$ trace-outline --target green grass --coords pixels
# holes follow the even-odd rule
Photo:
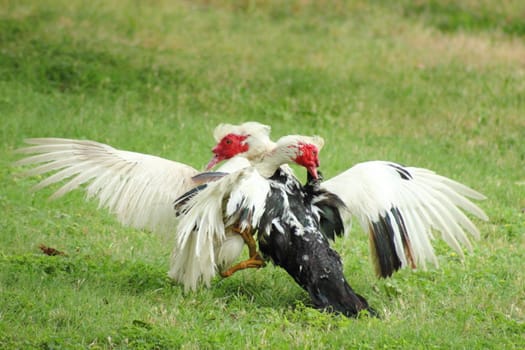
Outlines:
[[[70,348],[313,348],[510,348],[525,346],[525,217],[525,186],[518,184],[525,180],[525,56],[522,1],[491,2],[402,1],[395,4],[383,1],[161,1],[16,1],[0,0],[0,210],[0,347],[49,349]],[[166,277],[170,248],[152,234],[125,228],[77,191],[55,202],[46,201],[53,189],[30,193],[38,178],[21,178],[11,163],[20,157],[12,152],[28,137],[54,136],[98,140],[119,148],[162,156],[201,168],[209,160],[213,126],[220,122],[240,122],[253,119],[272,125],[274,138],[290,133],[319,134],[328,139],[321,158],[323,174],[330,177],[362,160],[383,159],[429,168],[460,181],[484,193],[489,198],[480,204],[492,219],[487,223],[476,221],[483,235],[463,262],[442,243],[436,242],[441,267],[424,272],[402,271],[390,279],[377,281],[369,262],[367,238],[355,224],[349,238],[335,243],[343,257],[347,279],[382,315],[381,319],[352,319],[320,313],[310,307],[307,295],[281,270],[271,266],[261,270],[241,272],[229,279],[214,281],[212,288],[186,294]],[[67,256],[47,257],[38,250],[39,243],[62,250]]]
[[[497,30],[510,35],[523,37],[525,34],[525,5],[523,2],[514,0],[508,1],[496,2],[488,0],[482,1],[461,1],[461,2],[446,0],[421,0],[417,1],[402,1],[401,7],[404,14],[408,17],[413,17],[421,18],[427,23],[445,32],[454,32],[462,30],[470,31]]]

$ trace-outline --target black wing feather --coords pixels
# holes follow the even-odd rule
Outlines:
[[[313,205],[318,208],[320,217],[320,229],[324,236],[331,240],[335,240],[336,236],[342,236],[344,233],[344,224],[341,215],[341,210],[346,210],[346,206],[340,197],[335,194],[320,187],[320,184],[323,179],[322,173],[318,171],[319,178],[315,179],[307,172],[307,184],[303,187],[303,191],[305,194],[305,205]]]

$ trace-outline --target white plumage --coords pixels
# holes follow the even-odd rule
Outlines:
[[[244,168],[250,167],[251,165],[250,161],[244,156],[235,156],[223,164],[215,170],[218,172],[231,173]]]
[[[195,290],[201,283],[209,286],[212,278],[220,271],[232,265],[241,253],[244,246],[243,238],[238,233],[233,231],[234,227],[243,230],[256,226],[265,205],[265,201],[269,188],[266,180],[252,166],[226,176],[221,180],[211,183],[204,189],[192,197],[181,211],[180,220],[177,227],[178,237],[176,246],[173,251],[170,268],[168,275],[175,280],[180,282],[188,289]]]
[[[196,169],[185,164],[150,155],[116,149],[108,145],[92,141],[57,138],[33,138],[25,141],[32,146],[20,149],[16,152],[27,154],[37,154],[20,160],[14,164],[18,166],[32,165],[36,167],[24,171],[22,175],[31,176],[43,174],[55,171],[55,173],[41,181],[32,189],[37,190],[61,181],[67,180],[50,198],[56,199],[86,183],[87,198],[98,198],[99,206],[108,208],[122,224],[140,229],[146,229],[163,234],[172,234],[176,223],[173,205],[174,200],[195,186],[196,182],[191,178],[199,173]],[[233,163],[228,162],[223,165],[225,171],[231,171],[247,165],[245,160],[236,159]]]

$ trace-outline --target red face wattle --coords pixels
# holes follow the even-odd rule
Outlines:
[[[212,150],[214,156],[207,165],[206,170],[209,170],[218,163],[224,160],[230,159],[239,154],[248,151],[249,147],[245,141],[249,135],[228,134],[222,138]]]
[[[317,146],[310,144],[299,144],[299,156],[295,157],[295,162],[299,165],[304,166],[313,178],[318,179],[317,168],[321,165],[318,157],[319,152]]]

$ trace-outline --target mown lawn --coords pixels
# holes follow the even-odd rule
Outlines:
[[[525,3],[521,1],[377,1],[167,1],[49,1],[0,0],[0,220],[0,348],[76,349],[269,348],[359,348],[522,349],[525,345],[525,16]],[[348,281],[381,313],[381,319],[353,319],[321,313],[311,308],[307,296],[286,273],[272,266],[215,281],[212,288],[186,294],[166,277],[171,246],[152,234],[123,227],[94,202],[86,202],[80,190],[52,203],[46,199],[54,188],[35,193],[29,191],[39,178],[22,178],[11,164],[21,156],[12,152],[28,137],[65,137],[97,140],[119,148],[162,156],[202,168],[209,159],[213,127],[220,122],[238,123],[252,119],[272,125],[274,138],[291,133],[320,134],[326,139],[321,168],[328,178],[362,160],[383,159],[432,169],[483,192],[489,198],[479,204],[490,217],[490,222],[475,221],[483,235],[463,261],[444,244],[436,241],[441,267],[427,271],[403,271],[386,280],[376,280],[368,256],[368,241],[357,225],[335,245],[342,256]],[[40,243],[63,251],[65,256],[46,256],[39,250]]]

